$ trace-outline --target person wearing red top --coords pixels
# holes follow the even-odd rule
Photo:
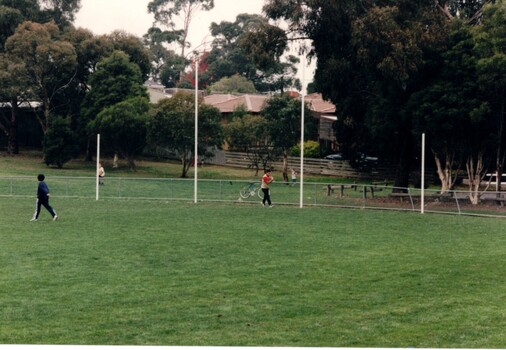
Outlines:
[[[265,169],[264,175],[263,175],[262,179],[261,188],[264,195],[264,197],[262,201],[262,205],[265,207],[267,201],[269,207],[273,208],[272,207],[272,203],[271,203],[269,186],[274,180],[275,179],[271,176],[271,172],[270,169]]]

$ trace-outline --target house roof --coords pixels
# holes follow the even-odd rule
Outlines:
[[[260,113],[266,102],[271,96],[267,95],[253,94],[236,95],[230,94],[211,94],[204,97],[204,102],[219,109],[221,113],[231,113],[239,107],[244,106],[249,113]],[[336,109],[334,104],[323,99],[321,94],[317,93],[305,95],[304,99],[311,111],[319,115],[323,114],[330,115],[335,114]],[[152,103],[156,103],[165,98],[170,98],[176,92],[183,89],[168,89],[159,84],[150,83],[146,83],[150,97]],[[294,97],[299,98],[301,97],[291,93]],[[203,95],[203,90],[198,92]],[[193,93],[192,89],[188,91]]]
[[[330,102],[323,99],[321,94],[317,93],[313,93],[308,95],[304,97],[307,102],[309,106],[309,109],[317,113],[323,113],[330,114],[335,113],[336,110],[335,105]]]
[[[213,94],[204,97],[205,103],[213,106],[219,109],[221,113],[231,113],[239,107],[244,106],[248,112],[255,113],[259,113],[262,109],[266,102],[269,96],[263,95],[255,95],[247,94],[238,96],[230,94]]]
[[[156,83],[151,81],[148,81],[143,84],[147,89],[151,103],[157,103],[164,99],[171,98],[175,93],[179,92],[183,92],[193,94],[196,92],[192,89],[168,88],[165,87],[161,84]],[[204,91],[199,89],[199,95],[202,96],[204,95]]]

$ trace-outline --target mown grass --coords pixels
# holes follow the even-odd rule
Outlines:
[[[0,153],[0,176],[31,176],[41,173],[54,176],[94,176],[96,172],[96,163],[87,161],[82,158],[76,158],[65,164],[63,168],[59,169],[55,167],[48,166],[43,162],[42,153],[35,151],[22,153],[22,155],[10,156]],[[119,160],[119,168],[113,168],[113,160],[110,158],[103,158],[102,161],[105,168],[107,177],[165,178],[181,178],[182,166],[176,161],[168,161],[143,158],[136,161],[136,171],[131,171],[124,160]],[[254,169],[249,169],[226,167],[207,164],[198,168],[199,178],[206,179],[215,179],[224,180],[233,179],[240,180],[259,179],[263,175],[260,171],[257,175]],[[333,179],[330,177],[325,177],[306,175],[308,179],[316,181],[320,179],[328,181]],[[188,178],[194,177],[193,168],[189,169]],[[280,181],[282,176],[280,171],[276,171],[276,176]]]
[[[48,185],[58,195],[51,200],[62,220],[54,223],[45,211],[37,223],[29,223],[35,198],[0,198],[0,343],[41,344],[215,345],[401,347],[504,347],[506,342],[505,321],[504,233],[502,220],[375,211],[282,207],[267,209],[249,205],[106,199],[99,201],[58,197],[68,186],[54,178]],[[47,168],[37,156],[0,158],[0,176],[32,175],[42,172],[56,176],[94,176],[94,164],[74,160],[63,169]],[[135,174],[122,165],[118,170],[110,168],[102,194],[118,193],[114,177],[164,178],[179,177],[180,165],[142,160]],[[254,178],[254,171],[205,166],[198,174],[203,178],[245,180]],[[298,189],[282,185],[274,189],[274,200],[281,200]],[[82,189],[72,189],[82,196],[94,188],[83,179]],[[134,187],[140,197],[148,192],[147,182]],[[25,186],[27,195],[35,194],[36,180]],[[200,197],[216,196],[202,184]],[[234,183],[232,194],[238,196]]]
[[[54,223],[47,212],[42,212],[38,222],[29,222],[34,204],[30,198],[0,198],[1,221],[0,226],[0,344],[69,344],[295,346],[504,348],[506,341],[506,276],[506,237],[503,220],[408,213],[320,208],[299,208],[278,206],[272,209],[243,205],[131,200],[52,199],[52,203],[62,220]]]

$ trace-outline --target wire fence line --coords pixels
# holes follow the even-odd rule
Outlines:
[[[303,206],[312,206],[411,211],[421,212],[422,194],[421,190],[416,188],[406,188],[399,192],[399,188],[384,185],[339,183],[305,182],[303,190]],[[179,200],[192,201],[194,197],[194,179],[151,178],[107,177],[99,189],[100,199],[124,199]],[[471,205],[468,191],[449,191],[445,193],[435,190],[425,189],[424,194],[424,212],[431,213],[501,217],[506,218],[506,192],[487,191],[482,193],[479,205]],[[212,180],[200,179],[198,183],[198,200],[202,202],[222,202],[245,203],[260,205],[260,199],[257,193],[261,181],[227,180]],[[96,177],[64,177],[48,176],[46,179],[51,191],[52,198],[83,198],[96,199]],[[0,177],[0,197],[35,197],[37,182],[32,176],[28,177],[15,176],[17,177]],[[271,197],[275,205],[300,205],[300,184],[272,183],[271,188]],[[249,194],[244,192],[249,188]]]

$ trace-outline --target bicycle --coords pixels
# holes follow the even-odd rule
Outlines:
[[[248,185],[247,185],[240,190],[240,197],[244,199],[250,198],[255,196],[255,193],[261,199],[263,198],[263,194],[261,190],[259,189],[261,188],[259,183],[258,183],[253,182]]]

